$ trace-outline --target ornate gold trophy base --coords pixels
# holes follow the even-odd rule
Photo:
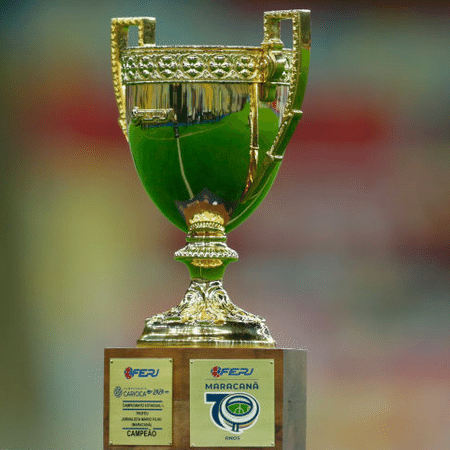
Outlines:
[[[222,215],[203,211],[192,216],[189,220],[190,225],[186,247],[175,253],[175,259],[188,265],[191,277],[191,283],[181,303],[168,311],[147,319],[143,333],[137,343],[139,347],[167,346],[172,347],[260,347],[271,348],[275,347],[275,342],[271,336],[263,318],[245,311],[232,303],[222,283],[223,274],[227,265],[238,259],[238,254],[227,246]]]

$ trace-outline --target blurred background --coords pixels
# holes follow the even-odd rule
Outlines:
[[[312,47],[310,79],[303,108],[304,116],[288,148],[282,169],[267,199],[251,218],[229,236],[228,244],[240,253],[240,261],[228,268],[224,284],[237,305],[265,317],[279,346],[308,349],[308,450],[445,450],[450,448],[450,87],[449,76],[450,8],[439,3],[395,0],[390,2],[276,1],[166,1],[112,0],[0,1],[0,99],[1,105],[0,216],[1,282],[0,339],[0,449],[92,450],[102,448],[103,347],[133,346],[143,328],[144,318],[177,304],[188,286],[187,268],[173,261],[173,253],[184,245],[184,235],[166,221],[148,198],[139,181],[119,125],[110,72],[110,17],[156,16],[158,44],[260,45],[264,10],[305,8],[312,9]],[[289,26],[283,27],[283,40],[290,45]]]

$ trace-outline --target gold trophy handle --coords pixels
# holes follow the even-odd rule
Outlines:
[[[286,51],[280,38],[281,20],[292,20],[293,38],[292,63],[291,61],[288,101],[286,105],[279,132],[274,143],[267,156],[273,160],[282,159],[285,148],[302,114],[300,109],[303,99],[307,81],[310,55],[311,40],[310,21],[310,10],[289,10],[266,12],[264,16],[264,40],[262,45],[267,51],[270,60],[272,60],[271,69],[262,90],[263,95],[271,95],[275,93],[276,85],[272,85],[271,81],[276,81],[282,74],[286,60]]]
[[[302,103],[307,82],[311,45],[310,10],[288,10],[286,11],[278,11],[264,12],[264,39],[262,43],[263,54],[262,63],[264,76],[263,81],[260,85],[260,101],[265,102],[270,102],[275,100],[280,81],[288,82],[289,86],[288,97],[277,135],[270,149],[266,154],[258,173],[249,178],[241,201],[256,201],[257,205],[264,198],[264,194],[270,187],[270,180],[282,159],[287,145],[302,115],[300,108]],[[293,49],[284,49],[280,36],[282,20],[292,20],[293,40]],[[284,75],[285,69],[288,74],[287,80]],[[290,67],[286,67],[288,63],[288,58]]]
[[[119,123],[128,141],[126,118],[126,109],[125,88],[122,82],[122,67],[121,60],[122,52],[128,47],[128,31],[130,26],[138,26],[138,42],[139,46],[147,46],[155,44],[155,31],[156,19],[148,17],[139,17],[137,18],[120,18],[112,19],[111,26],[111,51],[112,71],[114,90],[119,111]]]

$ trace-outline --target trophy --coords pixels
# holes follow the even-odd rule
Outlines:
[[[223,286],[222,280],[226,265],[238,259],[237,253],[226,245],[226,235],[249,217],[268,193],[282,161],[286,146],[302,114],[300,109],[307,81],[310,46],[309,11],[295,11],[267,12],[264,17],[264,38],[261,47],[177,46],[155,46],[155,18],[112,19],[112,68],[115,92],[120,114],[119,123],[129,143],[137,171],[148,194],[167,219],[187,234],[187,245],[175,253],[175,259],[185,263],[189,268],[191,283],[181,303],[168,311],[148,319],[137,346],[216,346],[271,347],[275,345],[263,318],[240,309],[233,304]],[[284,49],[280,36],[280,21],[291,18],[293,26],[293,50]],[[128,47],[128,28],[138,26],[139,47]]]
[[[119,123],[129,144],[138,174],[149,196],[168,220],[187,234],[186,246],[175,253],[175,259],[188,265],[191,281],[181,304],[147,319],[136,349],[105,349],[105,450],[127,445],[143,448],[242,447],[304,448],[306,402],[305,385],[305,351],[277,349],[263,318],[245,311],[231,302],[222,281],[227,264],[238,259],[237,252],[227,246],[227,234],[249,217],[266,196],[277,174],[287,145],[302,115],[300,109],[307,81],[310,49],[309,10],[269,11],[264,16],[264,38],[260,47],[188,46],[155,46],[155,18],[113,18],[111,30],[111,48],[114,89],[119,111]],[[281,20],[292,20],[293,49],[284,48],[280,37]],[[138,26],[138,46],[128,46],[129,26]]]

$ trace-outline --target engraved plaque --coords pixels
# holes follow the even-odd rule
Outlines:
[[[274,374],[274,359],[199,359],[190,361],[190,447],[275,447],[275,397]]]
[[[109,411],[109,445],[139,445],[143,446],[162,445],[172,445],[172,422],[173,366],[171,358],[110,358]]]

